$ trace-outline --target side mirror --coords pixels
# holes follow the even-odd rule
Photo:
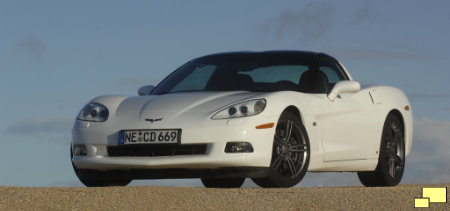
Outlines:
[[[148,85],[144,86],[138,89],[138,95],[140,96],[144,96],[149,94],[149,93],[156,87],[152,85]]]
[[[339,94],[344,93],[355,93],[359,91],[360,91],[360,83],[356,81],[339,81],[339,82],[335,84],[335,85],[328,95],[328,98],[332,101],[334,101]]]

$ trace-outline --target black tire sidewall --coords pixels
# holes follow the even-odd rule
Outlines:
[[[384,185],[390,186],[394,186],[400,183],[401,180],[403,176],[405,164],[405,147],[404,138],[402,140],[402,145],[401,143],[402,150],[403,156],[402,154],[403,160],[402,167],[400,172],[396,172],[396,174],[394,178],[390,176],[389,171],[387,167],[387,163],[385,159],[386,153],[386,147],[387,143],[384,139],[385,132],[389,132],[390,128],[390,124],[393,122],[397,122],[397,124],[403,129],[401,129],[403,137],[404,137],[404,131],[402,124],[403,125],[398,117],[394,115],[390,114],[386,119],[383,129],[382,136],[382,140],[380,146],[380,154],[377,167],[375,171],[375,176],[378,177],[383,180]]]
[[[279,174],[276,169],[274,169],[271,165],[269,175],[270,180],[273,184],[273,186],[280,187],[290,187],[294,186],[300,182],[305,175],[309,166],[310,156],[310,144],[308,136],[305,128],[301,122],[299,118],[290,112],[284,112],[280,117],[278,122],[284,121],[287,120],[292,120],[300,130],[303,133],[307,147],[307,155],[305,159],[306,159],[304,166],[301,170],[296,176],[288,178],[284,176]],[[274,155],[272,155],[271,162],[272,160]],[[272,148],[274,147],[273,145]]]
[[[129,184],[132,180],[130,179],[115,179],[115,175],[109,175],[108,173],[104,172],[100,172],[89,170],[81,170],[76,168],[72,161],[73,157],[72,147],[70,147],[70,157],[72,166],[75,173],[75,174],[82,184],[83,183],[85,186],[90,187],[97,187],[118,186],[125,186]]]

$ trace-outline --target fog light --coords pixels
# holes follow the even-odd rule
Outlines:
[[[87,150],[85,145],[75,145],[74,148],[74,155],[79,156],[83,156],[87,155]]]
[[[247,142],[228,142],[226,146],[225,151],[227,153],[240,153],[253,152],[253,148],[251,144]]]

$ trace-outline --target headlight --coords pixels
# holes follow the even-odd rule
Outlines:
[[[104,106],[100,104],[96,103],[89,103],[81,110],[77,118],[77,119],[86,121],[101,122],[105,121],[108,119],[109,113],[108,109]]]
[[[256,115],[262,112],[265,108],[266,104],[266,100],[264,99],[254,99],[256,100],[251,100],[234,104],[223,109],[213,115],[211,119],[225,119],[243,117]]]

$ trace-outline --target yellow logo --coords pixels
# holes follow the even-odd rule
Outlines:
[[[415,198],[415,208],[424,207],[426,208],[429,207],[430,203],[447,203],[447,188],[422,188],[422,198]]]

